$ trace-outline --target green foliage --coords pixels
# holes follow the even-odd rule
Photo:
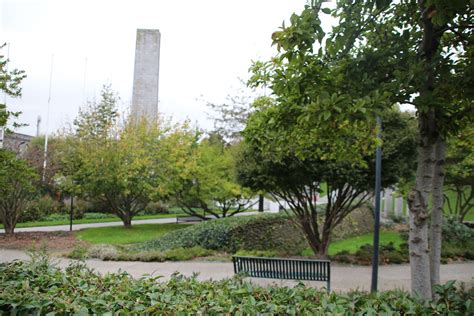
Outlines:
[[[104,206],[104,210],[111,212],[119,216],[128,228],[131,224],[131,220],[138,212],[143,211],[152,200],[157,200],[165,196],[166,192],[165,185],[166,179],[164,169],[169,157],[169,151],[174,145],[169,143],[172,137],[165,137],[170,128],[164,123],[160,125],[153,123],[128,121],[124,125],[116,124],[108,130],[109,135],[92,138],[69,136],[65,139],[62,156],[63,163],[66,167],[61,182],[67,191],[71,191],[83,197],[95,200]]]
[[[168,206],[162,202],[150,202],[145,208],[142,213],[146,215],[164,214],[168,214],[169,213]]]
[[[36,193],[36,189],[34,183],[37,179],[37,175],[34,170],[24,160],[17,158],[15,153],[4,149],[0,149],[0,220],[3,224],[7,234],[13,234],[16,225],[21,214],[26,208],[28,204],[34,197]]]
[[[83,248],[75,249],[72,252],[68,254],[68,257],[75,259],[96,258],[108,261],[131,261],[154,262],[162,262],[167,260],[172,261],[181,261],[190,260],[199,257],[204,257],[212,255],[214,251],[197,246],[189,248],[176,248],[165,251],[130,252],[125,249],[108,244],[100,244],[92,246],[88,249]]]
[[[237,164],[238,179],[244,185],[256,190],[268,192],[277,199],[286,202],[291,212],[296,215],[312,249],[320,256],[325,256],[332,230],[340,224],[348,214],[364,205],[373,190],[375,179],[375,161],[373,154],[358,155],[363,163],[332,160],[325,156],[310,155],[305,158],[300,158],[293,149],[288,152],[278,145],[281,130],[272,130],[270,121],[275,119],[275,113],[281,105],[269,105],[264,108],[256,110],[250,119],[264,120],[265,132],[269,134],[263,139],[259,136],[261,126],[249,124],[244,132],[246,143]],[[383,170],[382,187],[389,187],[404,179],[412,176],[416,152],[416,140],[412,117],[401,113],[397,108],[384,111],[381,115],[384,123],[382,164]],[[329,202],[323,208],[324,217],[320,217],[314,200],[315,195],[319,193],[324,184],[327,188]],[[311,145],[315,151],[326,147],[317,138]],[[322,225],[326,229],[319,229]]]
[[[170,191],[176,203],[184,212],[195,216],[204,217],[204,215],[196,212],[195,208],[202,208],[207,215],[212,215],[217,218],[232,216],[249,208],[249,201],[253,195],[251,191],[238,183],[236,178],[235,153],[238,149],[238,145],[230,146],[225,146],[221,139],[216,134],[198,143],[197,137],[186,137],[188,149],[182,157],[183,163],[171,163],[169,167],[171,171],[170,182]]]
[[[81,245],[75,245],[75,246],[72,251],[68,254],[68,257],[72,259],[83,260],[87,258],[88,254],[88,249],[85,247]]]
[[[16,69],[10,70],[8,68],[9,59],[5,58],[4,52],[6,43],[0,43],[0,91],[6,95],[13,98],[20,97],[22,90],[20,85],[22,80],[26,78],[25,71]],[[0,129],[5,128],[8,122],[9,118],[14,118],[18,117],[21,112],[14,112],[7,109],[6,105],[2,101],[0,104]],[[13,122],[13,126],[15,127],[22,126],[16,122]]]
[[[103,139],[109,137],[112,130],[119,116],[117,106],[117,104],[120,98],[117,95],[112,89],[110,84],[102,87],[101,94],[101,98],[99,102],[88,102],[86,106],[80,109],[78,116],[73,123],[76,129],[76,134],[79,138],[92,140],[95,139]]]
[[[211,255],[214,253],[213,251],[199,246],[194,246],[196,247],[186,248],[176,248],[169,250],[164,253],[166,260],[175,261],[180,261],[189,260],[198,257],[203,257]]]
[[[22,262],[18,261],[0,264],[0,311],[6,314],[46,314],[52,312],[59,314],[125,314],[130,315],[153,314],[290,314],[362,314],[366,315],[385,314],[448,315],[468,315],[473,313],[473,292],[456,288],[452,282],[435,288],[440,297],[436,301],[422,302],[405,292],[399,290],[369,294],[357,291],[346,294],[330,293],[305,286],[301,284],[292,288],[272,286],[263,287],[234,278],[220,281],[211,281],[199,282],[195,277],[187,278],[176,274],[168,281],[160,281],[160,277],[148,277],[134,279],[126,273],[101,275],[90,269],[81,263],[73,263],[64,270],[52,266],[43,258],[38,258],[30,262]]]
[[[32,201],[28,205],[21,213],[18,222],[24,222],[40,220],[45,219],[46,221],[48,217],[54,215],[60,215],[58,214],[53,214],[60,211],[60,203],[52,198],[48,195],[45,195],[39,198]]]
[[[451,216],[455,216],[461,223],[470,211],[474,210],[474,128],[471,126],[466,126],[455,135],[447,140],[446,171],[445,183],[449,190],[453,193],[454,197],[452,198],[447,194],[445,194],[445,206]]]
[[[443,222],[442,232],[443,240],[455,243],[465,244],[467,242],[474,239],[474,229],[470,228],[454,219],[455,218],[450,218]]]
[[[277,257],[279,254],[277,252],[269,250],[238,250],[235,255],[238,256],[245,256],[264,257]]]
[[[147,242],[133,247],[132,251],[146,251],[155,250],[164,251],[176,248],[190,248],[198,246],[208,249],[233,253],[240,249],[249,250],[273,250],[280,253],[293,254],[298,254],[306,245],[304,238],[299,231],[288,218],[280,215],[265,215],[261,216],[245,216],[233,218],[227,218],[202,222],[176,232],[169,233],[155,240]]]

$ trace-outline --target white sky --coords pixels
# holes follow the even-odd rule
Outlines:
[[[54,59],[49,130],[53,132],[72,120],[85,100],[97,97],[103,84],[112,82],[112,88],[120,94],[124,107],[129,107],[132,91],[136,28],[151,28],[160,30],[161,36],[159,111],[178,120],[188,118],[205,128],[213,127],[207,119],[205,101],[224,102],[227,95],[235,93],[241,87],[238,78],[248,79],[248,69],[252,60],[260,59],[267,60],[276,51],[271,46],[271,34],[294,12],[301,12],[306,0],[188,0],[175,1],[155,0],[114,1],[64,0],[0,0],[0,41],[9,43],[10,68],[24,69],[28,76],[23,83],[23,95],[21,99],[7,99],[7,107],[23,111],[19,121],[30,125],[17,131],[33,135],[36,131],[36,117],[42,116],[41,133],[45,133],[51,57],[54,53]],[[85,61],[87,57],[85,90],[84,85]]]

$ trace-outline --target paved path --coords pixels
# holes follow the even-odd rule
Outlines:
[[[168,279],[172,273],[177,271],[185,275],[190,276],[195,272],[199,273],[198,279],[202,280],[211,279],[217,280],[233,276],[232,263],[226,262],[187,261],[181,262],[116,262],[91,259],[86,261],[87,265],[101,273],[125,271],[136,277],[146,275],[163,276],[164,279]],[[331,287],[337,291],[347,291],[353,289],[370,290],[371,268],[366,266],[333,265],[331,272]],[[399,288],[408,290],[410,286],[410,272],[409,265],[385,265],[379,267],[379,290],[386,290]],[[441,277],[443,283],[449,280],[459,280],[474,286],[474,261],[458,263],[441,266]],[[16,259],[28,260],[28,256],[24,252],[17,250],[6,250],[0,249],[0,262],[7,262]],[[266,279],[252,279],[252,282],[262,285],[274,284],[281,285],[293,285],[297,282]],[[59,266],[64,267],[68,265],[71,260],[62,258],[57,258]],[[307,282],[303,282],[310,286],[325,286],[322,282]]]
[[[15,228],[15,232],[42,232],[65,231],[69,231],[71,226],[67,225],[45,226],[33,227]],[[73,224],[72,229],[74,231],[88,228],[103,227],[120,226],[124,225],[122,221],[117,221],[115,222],[89,223],[85,224]],[[147,219],[145,220],[132,220],[132,225],[147,224],[157,224],[172,223],[176,223],[176,217],[172,217],[170,218]],[[246,212],[234,215],[235,216],[245,216],[258,214],[258,212]],[[0,233],[4,233],[4,229],[0,229]],[[272,213],[270,212],[264,212],[267,213]]]

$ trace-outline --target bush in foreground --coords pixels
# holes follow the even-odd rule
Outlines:
[[[160,282],[159,277],[148,277],[134,279],[126,273],[100,275],[79,263],[73,263],[63,271],[53,266],[43,256],[28,262],[17,261],[0,265],[0,314],[46,314],[52,312],[59,314],[125,314],[129,315],[148,314],[174,315],[179,314],[254,314],[262,313],[277,314],[367,314],[468,315],[473,313],[473,291],[457,290],[452,282],[436,288],[440,299],[430,302],[421,302],[402,291],[388,291],[373,295],[361,292],[354,292],[347,294],[328,293],[312,288],[308,288],[301,284],[293,288],[272,286],[266,287],[257,286],[237,278],[215,281],[198,282],[195,277],[187,278],[175,274],[169,281]]]

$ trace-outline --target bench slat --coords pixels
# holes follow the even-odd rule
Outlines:
[[[249,257],[235,256],[233,258],[234,273],[243,273],[251,277],[264,278],[286,279],[316,281],[323,281],[327,282],[327,289],[330,290],[330,261],[326,260],[291,259],[281,258]]]

